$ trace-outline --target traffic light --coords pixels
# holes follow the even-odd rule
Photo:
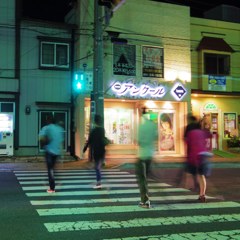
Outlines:
[[[74,74],[73,87],[74,91],[77,93],[79,93],[85,91],[86,87],[85,84],[86,86],[86,74],[83,72],[77,72]]]

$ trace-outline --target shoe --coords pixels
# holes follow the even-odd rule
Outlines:
[[[144,203],[142,202],[139,203],[139,207],[146,208],[151,208],[151,205],[149,200]]]
[[[206,198],[205,195],[201,195],[203,196],[199,196],[198,200],[201,202],[205,202],[204,203],[206,202]]]
[[[55,193],[55,190],[49,189],[46,191],[49,193]]]
[[[101,189],[102,187],[102,185],[101,184],[97,184],[92,188],[95,189]]]

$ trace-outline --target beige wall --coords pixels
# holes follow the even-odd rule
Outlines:
[[[207,19],[197,18],[191,18],[191,55],[192,67],[191,65],[192,76],[191,89],[198,89],[207,90],[207,86],[208,76],[203,74],[203,63],[202,56],[203,52],[207,52],[223,54],[231,54],[231,63],[230,76],[227,77],[227,91],[240,91],[240,70],[239,66],[240,60],[240,24],[228,22]],[[204,36],[222,38],[236,51],[234,53],[230,53],[215,51],[205,50],[201,52],[196,50],[201,40]]]

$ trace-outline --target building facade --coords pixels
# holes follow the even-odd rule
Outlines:
[[[72,151],[71,147],[75,145],[71,141],[72,132],[71,128],[72,120],[72,89],[71,85],[72,77],[72,57],[73,53],[72,46],[73,26],[40,21],[23,19],[19,12],[21,8],[17,5],[21,1],[7,0],[3,0],[0,4],[1,13],[0,20],[0,28],[1,32],[0,45],[0,117],[1,124],[0,145],[0,156],[37,156],[43,154],[43,149],[39,148],[38,135],[40,128],[45,125],[46,115],[50,114],[54,115],[57,121],[63,126],[65,136],[64,149],[64,153],[68,154]]]
[[[192,96],[191,100],[193,113],[202,121],[202,127],[210,131],[213,137],[211,143],[212,149],[224,150],[228,150],[227,141],[234,136],[239,137],[239,119],[240,107],[238,103],[240,96],[240,71],[238,66],[240,61],[240,53],[239,55],[240,46],[239,29],[240,23],[236,23],[218,20],[209,19],[191,18],[191,67],[192,77],[191,86]]]
[[[181,6],[149,1],[132,0],[124,3],[113,15],[110,20],[105,19],[103,37],[103,60],[104,124],[107,136],[112,142],[108,148],[108,154],[136,154],[136,136],[140,114],[143,107],[148,107],[149,118],[153,119],[158,125],[159,137],[155,153],[164,156],[181,156],[185,154],[183,135],[186,122],[186,116],[191,107],[190,100],[191,92],[190,88],[191,72],[190,37],[190,19],[189,8]],[[84,71],[88,74],[95,71],[93,64],[94,56],[93,26],[94,26],[93,1],[79,1],[76,18],[80,21],[79,47],[76,53],[76,59],[81,59],[75,67],[75,71]],[[76,97],[76,147],[76,155],[81,156],[81,150],[88,136],[90,126],[91,106],[90,88]],[[164,122],[167,122],[168,130],[165,126]]]

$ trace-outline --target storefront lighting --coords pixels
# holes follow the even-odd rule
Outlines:
[[[173,70],[166,70],[165,75],[165,80],[170,81],[175,81],[177,78],[177,71]]]
[[[178,77],[181,81],[188,82],[190,82],[190,78],[191,80],[190,75],[188,72],[184,71],[180,72],[179,71]]]
[[[163,107],[163,109],[173,109],[173,107],[171,103],[167,101],[168,102],[164,102]]]
[[[157,108],[157,104],[156,106],[155,102],[151,101],[146,101],[145,106],[147,107],[145,108],[153,109]]]

